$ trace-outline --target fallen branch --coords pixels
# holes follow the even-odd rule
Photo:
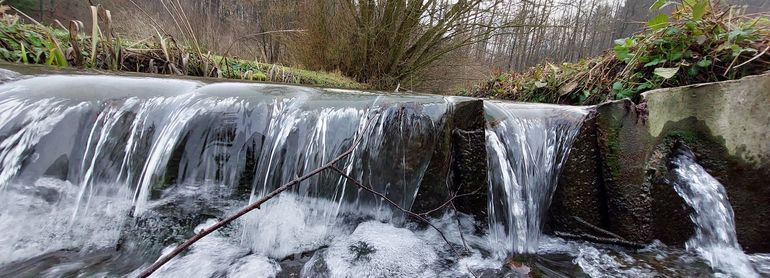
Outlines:
[[[452,203],[452,209],[455,211],[454,216],[455,219],[458,227],[458,231],[466,253],[470,254],[472,252],[471,251],[465,239],[462,229],[462,224],[459,217],[456,207]]]
[[[462,257],[458,251],[454,247],[441,230],[424,217],[419,214],[412,212],[409,210],[405,209],[393,201],[388,198],[383,194],[373,189],[362,184],[357,180],[335,166],[331,166],[330,169],[336,172],[341,176],[347,179],[353,183],[358,187],[363,189],[381,198],[395,208],[404,213],[428,225],[438,232],[441,237],[445,241],[452,251],[457,257]]]
[[[636,249],[642,249],[648,246],[642,243],[629,241],[615,238],[604,238],[591,235],[583,233],[581,234],[573,234],[559,231],[555,231],[553,235],[567,239],[580,240],[588,241],[596,243],[608,244],[621,246]]]
[[[626,240],[626,239],[616,234],[603,229],[588,222],[579,217],[575,216],[573,216],[574,219],[585,226],[595,231],[606,235],[616,239],[622,240]]]
[[[166,263],[184,251],[197,241],[237,219],[249,212],[255,209],[259,209],[262,204],[279,194],[297,185],[301,182],[310,178],[330,168],[337,169],[334,164],[351,154],[361,141],[362,137],[360,134],[356,138],[350,148],[332,160],[320,167],[290,181],[264,196],[255,202],[243,208],[237,212],[198,233],[178,246],[170,253],[160,258],[149,267],[140,273],[138,277],[148,277]],[[367,123],[363,130],[366,130],[370,122]]]
[[[454,200],[460,198],[475,195],[481,190],[477,189],[473,191],[468,193],[460,194],[454,194],[447,200],[444,203],[437,207],[433,209],[424,212],[418,213],[416,214],[427,217],[430,214],[444,208],[445,207],[449,206],[454,207]]]

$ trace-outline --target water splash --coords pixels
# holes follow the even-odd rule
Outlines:
[[[560,171],[567,158],[572,143],[581,127],[588,110],[562,106],[493,102],[485,102],[485,109],[488,116],[488,123],[486,135],[489,160],[489,212],[490,234],[495,242],[501,243],[496,251],[497,256],[504,257],[512,253],[534,253],[537,249],[544,218],[555,190]]]
[[[695,160],[692,152],[683,147],[674,157],[671,163],[673,167],[674,179],[674,189],[692,209],[690,217],[695,225],[695,235],[685,243],[687,250],[697,253],[711,265],[715,270],[739,277],[760,277],[753,267],[749,257],[742,250],[737,239],[735,227],[734,214],[725,189],[720,182],[706,172]]]
[[[393,96],[320,90],[301,87],[252,84],[206,84],[186,81],[139,78],[53,75],[23,79],[0,84],[0,201],[0,227],[14,235],[0,240],[0,264],[67,249],[84,256],[94,251],[116,248],[139,249],[145,261],[155,260],[162,247],[175,244],[206,218],[220,217],[257,198],[307,171],[314,169],[346,150],[357,135],[365,138],[353,154],[339,163],[338,167],[408,208],[412,205],[436,144],[440,142],[450,104],[446,98],[431,96]],[[359,189],[333,173],[324,173],[300,183],[295,189],[265,206],[267,217],[259,212],[238,222],[223,242],[202,245],[167,273],[174,276],[214,253],[231,254],[232,260],[205,269],[219,273],[222,269],[267,269],[285,256],[312,250],[329,243],[329,234],[348,216],[392,222],[400,221],[383,201]],[[77,273],[81,270],[67,268],[55,273]],[[241,254],[243,250],[260,258],[249,259]],[[229,250],[217,249],[208,245],[223,245]]]

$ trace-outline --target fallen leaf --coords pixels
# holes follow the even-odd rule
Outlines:
[[[577,88],[578,84],[578,83],[573,81],[566,84],[559,89],[560,96],[563,96],[568,94]]]
[[[676,75],[678,72],[680,68],[679,67],[671,68],[667,68],[659,67],[654,70],[654,74],[664,78],[665,79],[669,79]]]

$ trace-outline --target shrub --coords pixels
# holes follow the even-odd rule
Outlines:
[[[566,63],[559,66],[547,63],[522,73],[501,73],[493,80],[473,89],[470,95],[523,101],[571,104],[594,104],[614,99],[630,98],[638,101],[640,93],[653,89],[735,79],[768,71],[770,67],[770,19],[764,15],[751,17],[745,16],[735,9],[712,6],[708,0],[684,0],[676,3],[659,0],[650,8],[656,12],[667,5],[674,5],[671,15],[661,13],[647,23],[648,29],[632,37],[616,40],[614,48],[602,56],[573,63]]]

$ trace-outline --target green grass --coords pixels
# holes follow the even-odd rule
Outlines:
[[[220,56],[211,57],[212,59],[222,65],[223,72],[223,77],[233,79],[239,79],[276,82],[285,83],[310,85],[322,87],[328,87],[352,89],[367,89],[366,85],[359,83],[352,79],[344,76],[338,73],[333,73],[313,71],[285,66],[231,58],[225,59]]]

